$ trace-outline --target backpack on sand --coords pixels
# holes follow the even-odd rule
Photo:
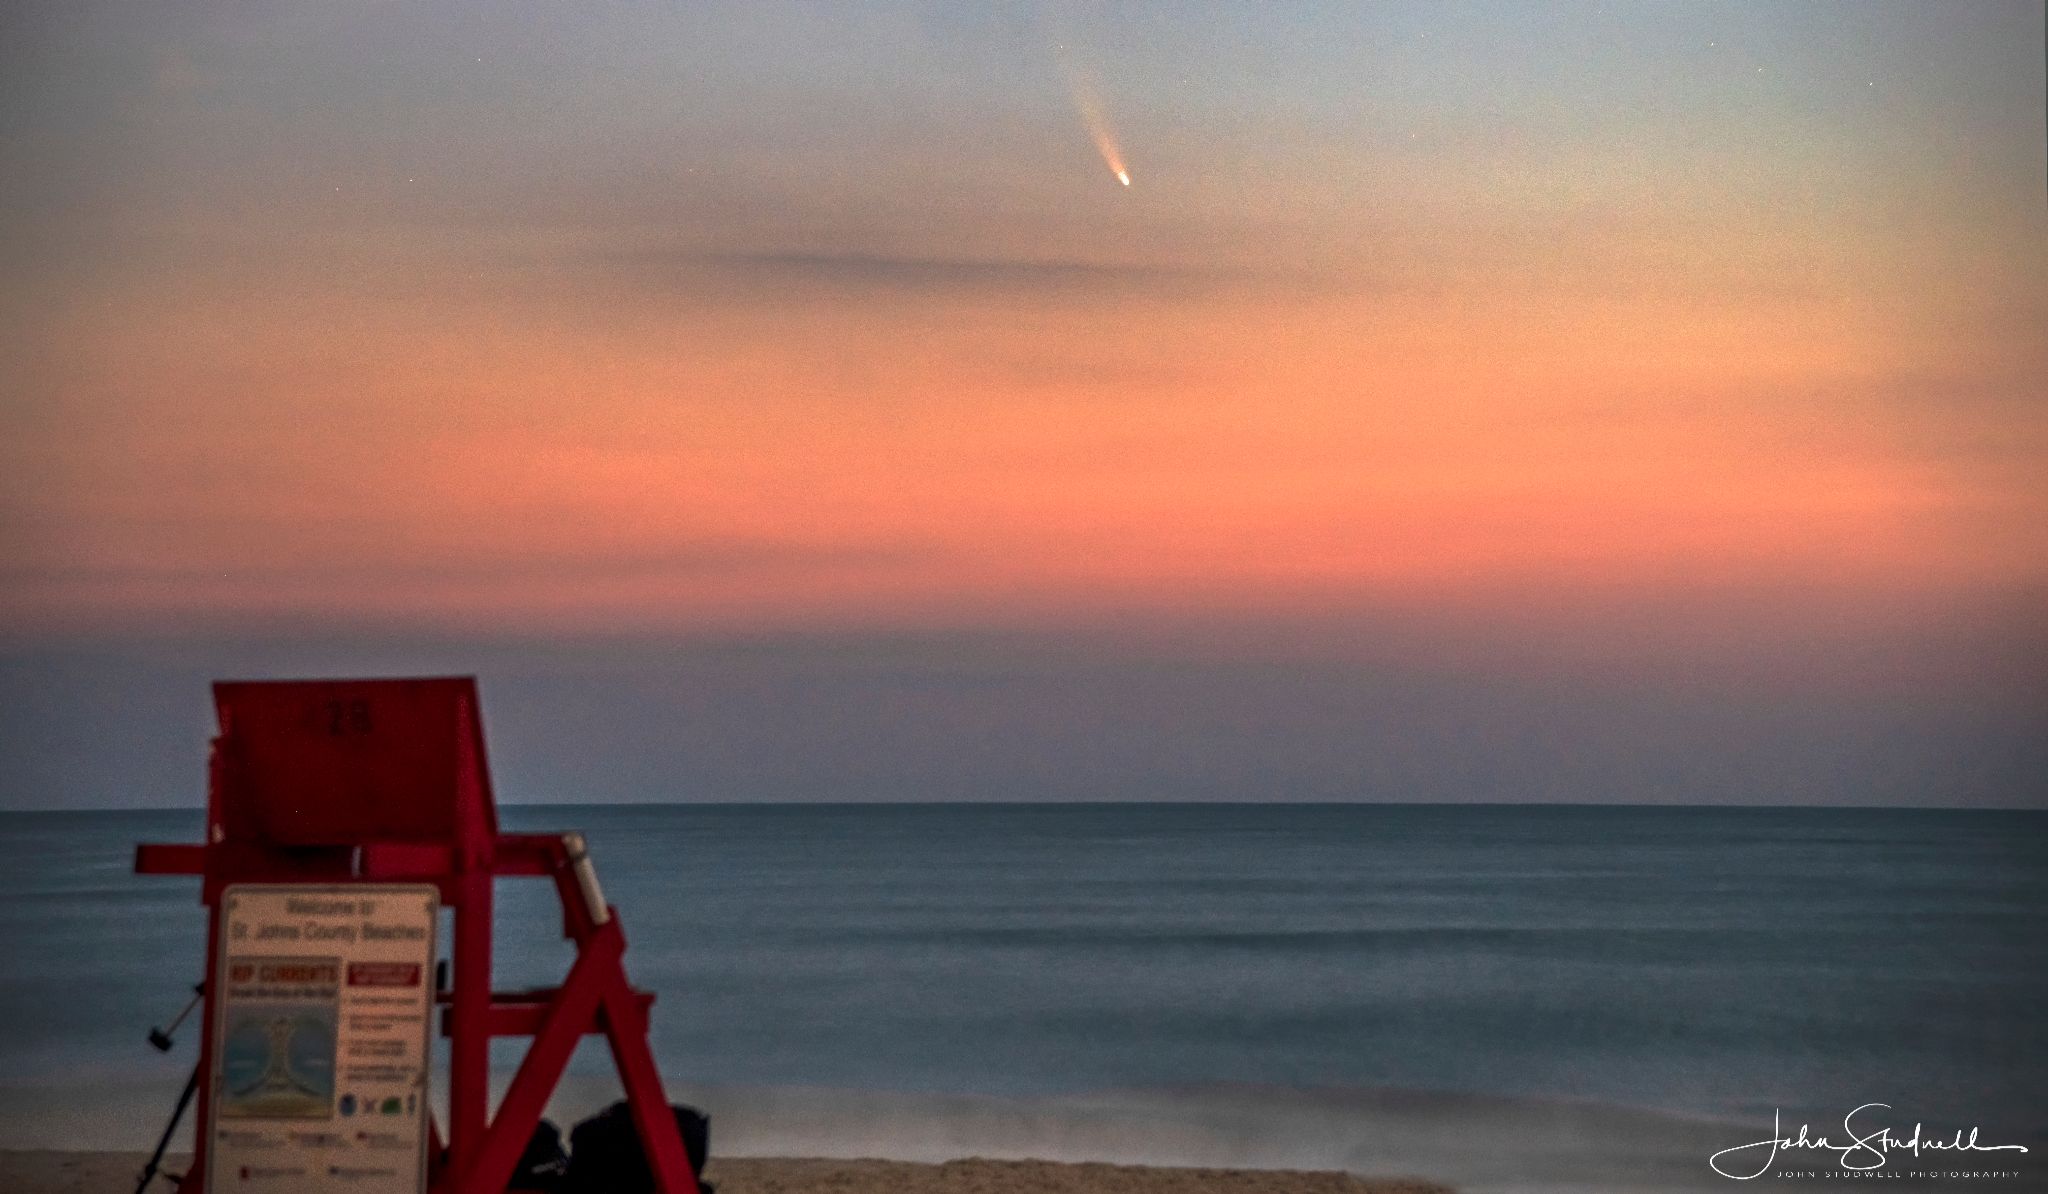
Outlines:
[[[653,1178],[627,1103],[621,1100],[571,1129],[570,1154],[566,1191],[570,1194],[653,1194]],[[703,1194],[714,1194],[713,1188],[702,1181],[702,1172],[708,1153],[709,1118],[694,1108],[678,1104],[671,1107],[691,1170]]]
[[[537,1124],[514,1171],[509,1188],[513,1190],[538,1194],[564,1194],[567,1188],[568,1172],[568,1156],[563,1148],[560,1132],[552,1122],[542,1119]]]

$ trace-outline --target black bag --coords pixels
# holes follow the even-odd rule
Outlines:
[[[654,1179],[627,1103],[621,1100],[572,1128],[567,1194],[653,1194]],[[686,1105],[671,1106],[688,1161],[702,1194],[714,1194],[713,1187],[703,1182],[701,1175],[708,1153],[709,1119],[704,1114]]]
[[[563,1148],[559,1129],[552,1123],[544,1119],[537,1123],[516,1166],[509,1188],[518,1191],[532,1191],[538,1194],[564,1194],[567,1188],[569,1158]]]

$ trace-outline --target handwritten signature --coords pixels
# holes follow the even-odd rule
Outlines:
[[[1862,1133],[1854,1123],[1856,1115],[1874,1108],[1890,1110],[1890,1104],[1865,1103],[1842,1117],[1847,1143],[1837,1143],[1825,1136],[1814,1137],[1804,1123],[1793,1137],[1782,1134],[1779,1111],[1774,1111],[1772,1137],[1718,1151],[1709,1158],[1710,1166],[1720,1175],[1736,1180],[1751,1180],[1770,1171],[1780,1150],[1809,1150],[1839,1153],[1839,1164],[1845,1170],[1866,1171],[1881,1169],[1886,1165],[1889,1150],[1909,1151],[1917,1158],[1923,1151],[1958,1152],[2029,1151],[2024,1145],[1986,1145],[1978,1142],[1979,1128],[1959,1129],[1949,1139],[1923,1136],[1923,1125],[1916,1123],[1910,1136],[1894,1136],[1889,1128],[1877,1128]],[[1723,1167],[1722,1160],[1760,1149],[1766,1150],[1762,1164],[1752,1173],[1737,1173]]]

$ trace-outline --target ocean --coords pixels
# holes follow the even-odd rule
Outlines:
[[[1478,1191],[1719,1189],[1706,1154],[1805,1124],[1840,1137],[1844,1115],[1867,1103],[1861,1125],[1979,1131],[1982,1144],[2024,1144],[2033,1150],[1936,1155],[1940,1165],[2029,1175],[1971,1180],[1977,1190],[2035,1189],[2048,1161],[2048,812],[1524,806],[1122,804],[510,806],[505,829],[582,829],[627,931],[633,981],[658,991],[654,1044],[674,1092],[711,1112],[717,1152],[938,1157],[972,1154],[1416,1172]],[[144,1042],[200,979],[204,923],[195,880],[132,876],[134,842],[199,840],[199,811],[0,814],[0,948],[0,1145],[149,1146],[197,1049],[195,1027],[165,1056]],[[498,983],[512,987],[558,980],[569,958],[545,882],[500,882]],[[607,1057],[594,1042],[580,1052],[558,1113],[569,1118],[610,1098]],[[1802,1155],[1794,1168],[1836,1170],[1834,1154]],[[1895,1172],[1936,1163],[1893,1152]]]

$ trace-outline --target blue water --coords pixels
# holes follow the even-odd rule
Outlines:
[[[655,1043],[666,1073],[694,1090],[807,1088],[1030,1100],[1111,1091],[1271,1090],[1334,1098],[1390,1089],[1601,1103],[1769,1125],[1773,1108],[1830,1122],[1860,1102],[1889,1102],[1905,1116],[2048,1140],[2048,813],[1952,811],[1149,804],[575,807],[505,809],[506,829],[583,829],[628,931],[633,979],[660,992]],[[12,1096],[68,1106],[94,1084],[141,1073],[169,1106],[197,1035],[160,1059],[142,1041],[199,976],[203,923],[194,881],[131,876],[133,842],[198,840],[195,812],[0,815],[0,949],[0,1082]],[[499,982],[518,986],[557,980],[566,964],[546,884],[501,882]],[[587,1049],[578,1071],[602,1073],[603,1054]],[[132,1129],[146,1144],[160,1118]]]

